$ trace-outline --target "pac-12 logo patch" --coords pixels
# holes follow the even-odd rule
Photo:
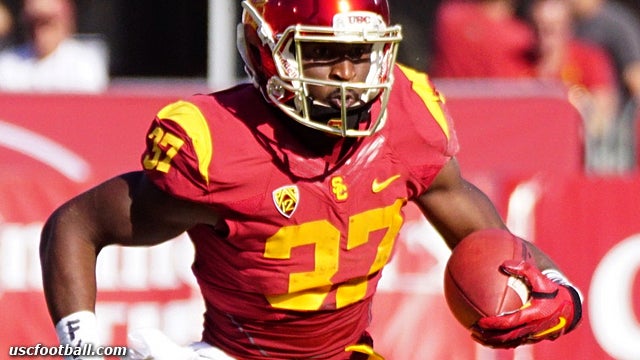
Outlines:
[[[277,189],[272,192],[272,197],[275,205],[277,209],[281,214],[287,218],[291,217],[295,211],[299,202],[299,196],[300,196],[298,187],[295,185],[287,185]]]

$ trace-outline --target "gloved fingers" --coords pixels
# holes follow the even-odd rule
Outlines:
[[[527,325],[532,325],[537,326],[545,322],[552,323],[550,326],[557,324],[559,318],[565,308],[570,305],[565,301],[557,303],[551,303],[544,300],[535,300],[535,299],[522,308],[514,312],[487,317],[480,318],[477,322],[475,326],[481,329],[489,330],[498,330],[502,331],[506,330],[513,329]]]
[[[472,327],[472,335],[475,340],[493,347],[512,347],[512,344],[521,343],[533,343],[545,339],[549,339],[553,340],[562,334],[567,323],[565,318],[557,315],[547,317],[528,321],[511,323],[511,327],[505,327],[503,323],[487,325],[487,324],[480,325],[480,322]],[[485,320],[490,318],[484,318],[480,320]],[[493,317],[499,320],[500,317]],[[504,327],[494,326],[499,325]]]
[[[533,344],[542,341],[543,339],[536,338],[532,338],[528,336],[518,337],[512,338],[508,340],[501,340],[494,337],[484,338],[475,333],[472,333],[472,339],[477,342],[484,346],[499,349],[508,349],[517,347],[521,345],[528,344]]]
[[[509,275],[515,276],[524,280],[530,287],[531,293],[552,293],[557,291],[558,285],[554,283],[545,276],[535,265],[528,261],[520,261],[508,260],[503,263],[501,267],[502,271]]]
[[[506,331],[503,332],[495,331],[472,332],[472,338],[476,341],[486,346],[489,346],[495,348],[510,348],[518,346],[524,343],[530,337],[527,329],[516,329],[518,330]],[[531,338],[537,340],[537,338]]]
[[[574,297],[570,290],[564,290],[564,286],[558,285],[542,273],[533,263],[525,261],[505,261],[500,268],[507,274],[523,279],[530,288],[530,300],[517,311],[493,316],[483,317],[471,328],[473,339],[483,345],[498,348],[510,348],[525,344],[530,344],[545,340],[555,340],[570,328],[576,306]]]

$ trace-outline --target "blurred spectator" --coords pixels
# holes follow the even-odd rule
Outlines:
[[[445,0],[436,11],[435,22],[434,58],[430,72],[433,77],[500,77],[506,78],[531,76],[533,71],[531,57],[535,37],[529,25],[517,16],[515,0]]]
[[[611,55],[624,88],[624,94],[629,99],[633,98],[640,99],[640,21],[630,9],[618,2],[603,0],[571,0],[576,17],[575,28],[576,36],[594,42],[605,48]]]
[[[13,16],[10,10],[4,2],[0,1],[0,49],[2,49],[8,45],[13,31],[14,25]]]
[[[620,170],[625,170],[634,165],[634,147],[633,128],[638,106],[640,102],[640,21],[634,14],[632,10],[618,2],[605,0],[571,0],[576,17],[575,29],[577,37],[589,40],[598,44],[608,51],[614,63],[621,88],[621,107],[617,121],[617,137],[618,163],[615,167]]]
[[[0,52],[0,89],[8,91],[74,92],[101,92],[108,86],[108,58],[105,48],[98,43],[81,39],[76,33],[76,9],[72,0],[24,0],[21,15],[26,34],[26,42],[15,47]]]
[[[598,46],[575,38],[573,32],[573,21],[570,3],[566,0],[534,0],[529,10],[529,15],[537,35],[536,68],[536,76],[543,79],[560,80],[569,88],[569,98],[583,116],[586,132],[586,165],[594,171],[606,166],[610,151],[608,139],[617,111],[618,104],[617,87],[614,68],[607,53]]]

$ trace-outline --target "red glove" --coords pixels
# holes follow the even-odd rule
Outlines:
[[[514,312],[488,317],[481,318],[472,329],[472,337],[478,342],[484,345],[497,348],[512,348],[520,345],[535,343],[545,339],[554,340],[560,336],[574,329],[582,317],[582,307],[580,295],[575,288],[561,278],[551,279],[543,274],[533,263],[527,262],[506,261],[501,267],[504,272],[522,279],[530,288],[530,299],[522,308]]]

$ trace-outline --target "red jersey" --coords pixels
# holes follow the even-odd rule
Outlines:
[[[576,40],[574,40],[568,43],[568,50],[558,76],[563,82],[569,86],[575,85],[582,86],[590,90],[601,88],[614,88],[616,85],[614,68],[608,56],[604,50],[594,45]]]
[[[200,225],[188,230],[196,250],[193,268],[206,304],[204,340],[241,359],[281,359],[302,358],[345,359],[345,346],[357,343],[369,323],[371,300],[384,266],[392,255],[395,240],[403,221],[403,205],[425,191],[443,166],[457,151],[457,138],[438,94],[431,86],[426,75],[399,67],[394,70],[395,81],[389,102],[386,125],[373,136],[360,139],[338,163],[330,164],[322,157],[313,156],[290,129],[293,120],[282,116],[276,108],[266,103],[259,92],[252,85],[240,85],[225,91],[197,96],[167,106],[158,113],[148,133],[147,146],[142,162],[148,176],[158,187],[175,196],[210,206],[223,219],[216,226]],[[371,111],[379,112],[379,103]]]
[[[535,34],[525,22],[520,20],[515,16],[497,19],[488,16],[482,9],[483,4],[473,1],[445,1],[439,7],[436,16],[435,34],[434,38],[435,44],[434,58],[430,74],[436,77],[471,78],[509,78],[530,77],[534,73],[532,57],[535,41]]]

